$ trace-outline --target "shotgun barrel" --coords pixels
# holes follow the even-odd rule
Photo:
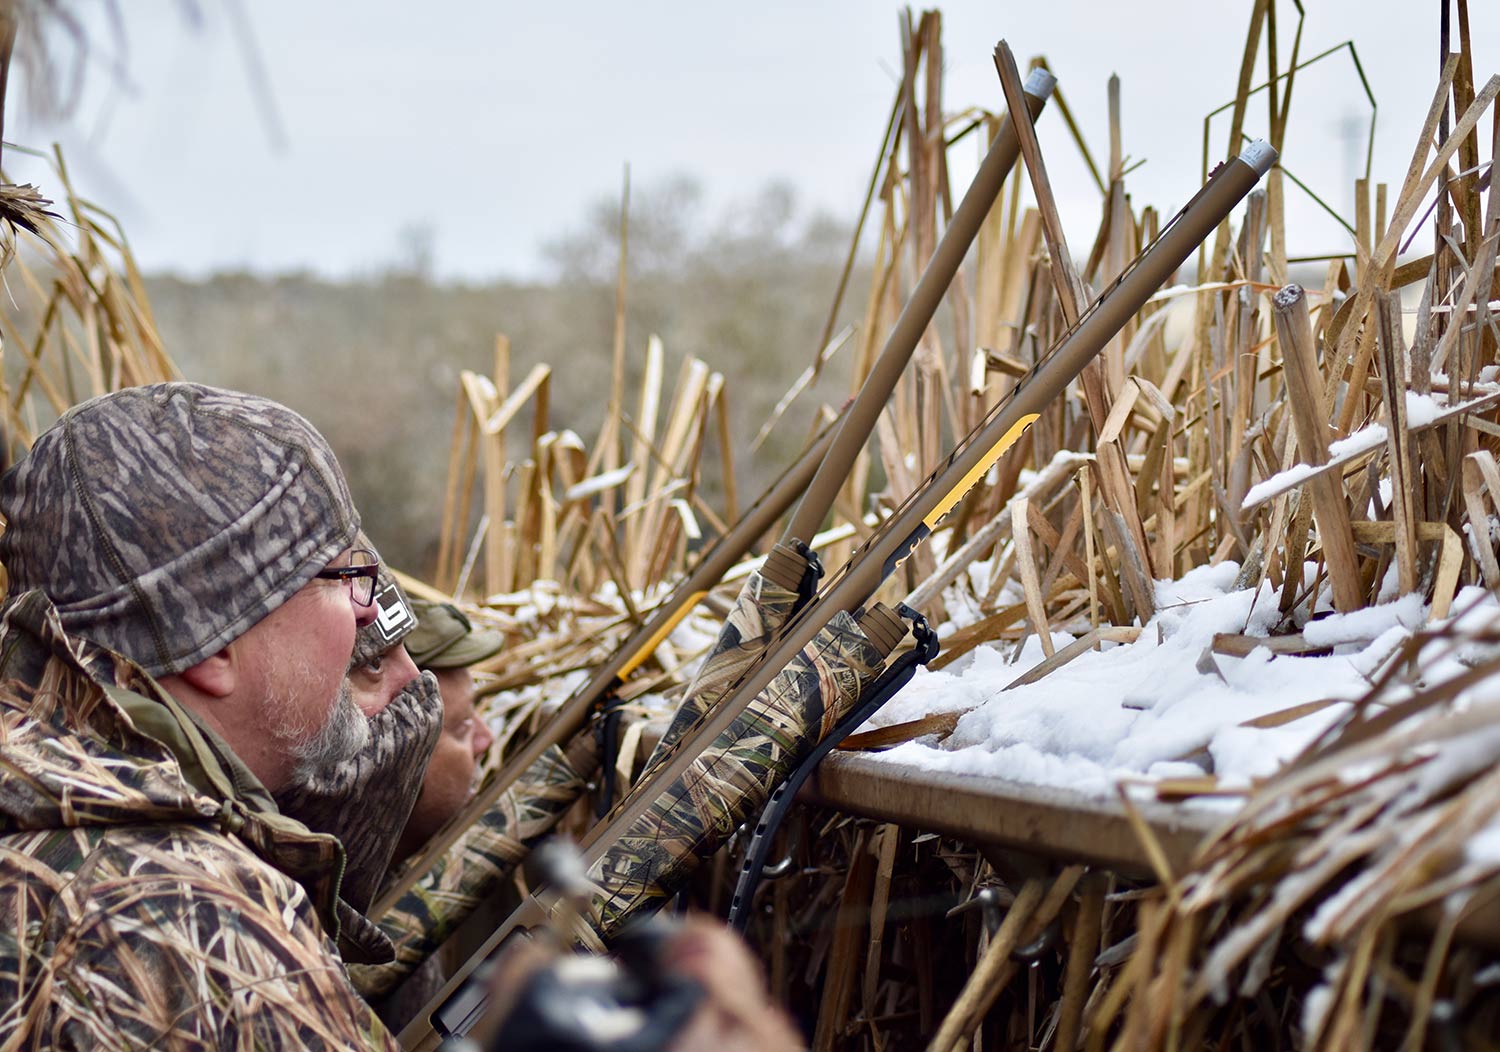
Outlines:
[[[802,498],[783,535],[783,542],[806,540],[816,533],[863,449],[895,387],[1020,154],[1020,140],[1014,123],[1007,113],[970,186],[945,229],[944,234],[870,370],[854,402],[842,416],[826,457]],[[1028,112],[1035,120],[1056,85],[1056,78],[1045,68],[1032,69],[1023,87]]]

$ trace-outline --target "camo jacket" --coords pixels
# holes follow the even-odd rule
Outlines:
[[[64,635],[55,611],[40,593],[27,593],[9,604],[0,628],[0,1050],[163,1048],[167,1050],[396,1049],[394,1040],[352,988],[336,945],[340,927],[338,892],[344,857],[339,843],[279,814],[268,794],[222,743],[196,722],[137,667],[123,658]]]

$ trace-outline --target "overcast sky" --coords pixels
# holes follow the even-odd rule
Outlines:
[[[199,274],[219,269],[308,269],[333,276],[374,272],[396,257],[403,227],[429,228],[439,274],[469,279],[546,276],[541,244],[576,223],[591,200],[618,192],[624,163],[638,185],[680,172],[697,176],[715,203],[742,199],[773,178],[792,183],[806,206],[854,218],[894,89],[899,55],[896,6],[881,1],[538,3],[383,0],[239,0],[285,141],[273,141],[230,9],[220,0],[200,0],[195,21],[177,0],[119,0],[124,50],[99,0],[72,3],[90,37],[82,101],[63,125],[26,117],[24,95],[13,100],[5,138],[39,146],[60,138],[80,189],[119,214],[144,267]],[[990,54],[997,38],[1007,38],[1024,68],[1028,56],[1045,53],[1096,154],[1107,153],[1106,80],[1113,71],[1122,79],[1125,151],[1145,164],[1126,181],[1136,202],[1175,210],[1197,187],[1204,115],[1233,96],[1251,0],[1045,0],[1029,3],[959,0],[945,4],[946,108],[1004,105]],[[1305,0],[1304,59],[1353,37],[1379,106],[1374,175],[1399,184],[1435,86],[1439,65],[1437,0]],[[1286,165],[1333,204],[1348,210],[1347,179],[1361,159],[1370,109],[1346,51],[1302,74],[1294,93]],[[1099,200],[1054,111],[1041,119],[1041,141],[1072,238],[1091,235]],[[1292,248],[1307,253],[1347,249],[1347,238],[1312,208],[1291,202]],[[1500,2],[1473,0],[1477,82],[1500,70]],[[1296,9],[1279,0],[1282,62],[1291,49]],[[11,176],[50,184],[53,178],[6,155]],[[1212,125],[1213,152],[1226,149],[1227,119]],[[1248,131],[1265,132],[1265,107],[1257,104]],[[66,67],[71,49],[63,43],[54,58]]]

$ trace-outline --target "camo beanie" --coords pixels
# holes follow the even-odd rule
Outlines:
[[[0,478],[0,511],[8,524],[0,545],[12,595],[40,588],[57,607],[65,630],[135,660],[151,675],[175,674],[216,653],[270,613],[353,543],[360,523],[341,471],[327,442],[302,416],[267,398],[178,381],[128,389],[91,400],[71,409],[37,439],[29,455]]]

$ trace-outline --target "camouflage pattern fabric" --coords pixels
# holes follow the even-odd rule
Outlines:
[[[642,769],[642,777],[650,773],[669,749],[713,707],[751,661],[757,657],[795,611],[799,586],[809,564],[805,557],[779,542],[763,566],[748,577],[712,648],[694,676],[666,732]]]
[[[332,943],[342,851],[338,842],[277,814],[266,793],[228,751],[129,661],[64,636],[57,612],[35,591],[9,604],[0,634],[0,918],[0,1046],[8,1050],[157,1049],[177,1050],[396,1049],[395,1042],[353,989]]]
[[[316,776],[274,794],[279,809],[316,831],[337,836],[347,853],[341,896],[354,910],[365,911],[387,872],[397,842],[422,786],[428,760],[442,730],[443,708],[435,676],[426,671],[369,720],[370,740],[355,756]]]
[[[567,753],[556,747],[545,752],[501,798],[377,922],[396,947],[395,963],[376,967],[351,966],[350,973],[360,992],[368,998],[386,994],[424,963],[483,902],[494,896],[539,839],[549,834],[566,811],[579,799],[587,786],[579,771],[597,767],[597,746],[591,734],[581,734],[569,746]]]
[[[368,998],[388,996],[433,954],[480,904],[493,896],[538,841],[547,835],[587,788],[587,779],[599,769],[598,742],[591,728],[568,743],[566,757],[560,749],[549,750],[449,850],[377,923],[395,944],[397,959],[392,965],[351,966],[350,971],[359,990]],[[725,655],[714,668],[701,669],[693,683],[703,691],[683,703],[668,733],[675,740],[695,723],[745,664],[754,658],[791,615],[806,559],[779,544],[764,571],[755,571],[747,581],[715,647]]]
[[[445,967],[444,953],[438,952],[433,954],[386,996],[369,996],[369,1003],[391,1032],[399,1035],[439,994],[453,968]]]
[[[748,817],[759,810],[780,782],[853,705],[866,685],[879,675],[890,648],[873,644],[848,612],[839,611],[792,663],[767,686],[718,738],[704,750],[685,774],[658,796],[589,872],[597,889],[591,907],[599,933],[606,941],[618,933],[628,918],[660,909],[702,861],[711,856]]]
[[[409,644],[412,635],[419,625],[411,601],[377,553],[380,564],[376,587],[372,599],[377,611],[377,617],[373,622],[358,629],[349,667],[351,672],[377,658],[382,657],[399,643]],[[357,537],[355,546],[373,550],[373,546],[362,531]]]
[[[297,413],[265,398],[184,382],[133,388],[96,398],[71,409],[37,439],[30,453],[0,480],[0,512],[9,526],[0,541],[0,555],[14,593],[40,587],[54,602],[65,630],[135,660],[153,677],[181,671],[214,654],[276,608],[353,543],[359,522],[338,464],[323,437]]]

